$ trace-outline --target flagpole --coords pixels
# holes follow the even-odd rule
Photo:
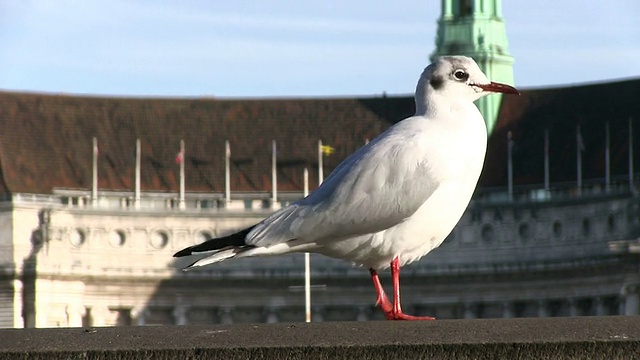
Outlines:
[[[323,172],[323,159],[322,144],[322,140],[318,140],[318,187],[322,183],[324,179]]]
[[[274,139],[272,142],[272,208],[276,208],[277,198],[277,153],[276,142]]]
[[[140,139],[136,139],[135,175],[134,203],[134,209],[140,209],[141,193],[140,195],[141,189],[141,143]]]
[[[303,177],[303,183],[304,181],[303,188],[303,196],[306,197],[308,196],[309,192],[309,171],[307,167],[304,168]]]
[[[548,128],[545,128],[544,137],[544,188],[547,193],[550,189],[550,185],[549,152],[549,135]]]
[[[92,207],[97,207],[98,205],[98,146],[98,142],[96,137],[93,137],[93,143],[92,166],[92,188],[91,199]]]
[[[225,197],[226,205],[229,206],[231,200],[230,197],[231,196],[230,191],[230,155],[231,153],[230,148],[230,144],[228,140],[226,140],[225,143]]]
[[[186,207],[185,200],[185,159],[186,161],[185,154],[185,145],[184,140],[181,140],[180,145],[180,152],[181,156],[180,167],[180,178],[179,201],[179,209],[183,211]]]
[[[578,123],[576,130],[576,134],[577,156],[577,187],[578,195],[582,195],[582,150],[584,146],[582,138],[580,129],[580,125]]]
[[[628,121],[628,140],[629,150],[628,154],[629,180],[629,186],[631,190],[633,189],[634,175],[633,152],[633,135],[632,118],[630,117]]]
[[[610,168],[610,130],[609,123],[608,120],[605,124],[605,188],[607,192],[610,190],[611,177]]]
[[[311,322],[311,284],[310,261],[310,254],[306,251],[304,255],[305,265],[305,322]],[[304,197],[307,197],[309,193],[309,173],[308,168],[304,167]]]
[[[512,138],[512,133],[510,130],[507,134],[508,148],[508,160],[507,158],[508,164],[508,194],[509,200],[513,201],[513,175],[512,152],[513,143]]]

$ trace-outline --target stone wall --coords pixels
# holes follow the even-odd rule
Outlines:
[[[580,318],[424,321],[412,322],[345,322],[221,325],[128,327],[0,330],[0,359],[28,358],[33,359],[56,359],[87,358],[104,360],[111,359],[308,359],[366,359],[370,360],[419,359],[600,359],[635,359],[640,352],[640,317],[584,317]]]

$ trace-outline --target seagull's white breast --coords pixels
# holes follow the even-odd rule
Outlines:
[[[314,251],[330,256],[349,260],[358,265],[379,269],[385,269],[395,257],[399,257],[401,266],[416,261],[441,244],[457,223],[466,209],[476,186],[482,167],[486,150],[486,132],[484,122],[477,108],[472,104],[473,108],[462,111],[466,116],[460,117],[458,110],[450,113],[451,118],[434,121],[421,117],[406,119],[400,130],[406,134],[403,145],[411,148],[410,154],[386,160],[404,162],[400,166],[406,169],[413,166],[426,167],[427,171],[414,171],[413,183],[415,187],[435,185],[435,189],[414,213],[399,223],[384,230],[372,233],[339,240],[333,238]],[[389,206],[404,199],[389,199]]]

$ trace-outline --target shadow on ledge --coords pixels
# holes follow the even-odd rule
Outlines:
[[[389,322],[385,321],[270,324],[250,324],[203,326],[170,326],[0,330],[0,359],[66,359],[77,358],[100,359],[305,359],[490,359],[632,359],[640,355],[640,317],[614,316],[606,317],[508,319],[450,320],[417,322]]]

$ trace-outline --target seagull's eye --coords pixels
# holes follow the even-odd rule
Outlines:
[[[469,78],[469,74],[463,70],[457,69],[459,70],[454,71],[453,75],[455,79],[461,81],[465,81]]]

